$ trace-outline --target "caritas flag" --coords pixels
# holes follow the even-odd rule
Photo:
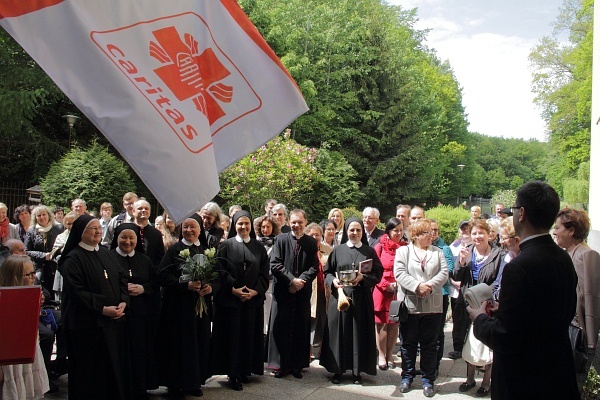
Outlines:
[[[183,0],[171,1],[149,0],[67,0],[1,0],[0,5],[0,23],[48,74],[61,89],[110,141],[123,156],[173,218],[178,222],[198,209],[219,192],[218,173],[275,136],[308,108],[298,88],[288,72],[234,0]]]

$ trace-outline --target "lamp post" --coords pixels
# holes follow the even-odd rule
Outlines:
[[[70,114],[66,114],[68,115],[64,115],[61,117],[65,118],[69,126],[69,136],[68,145],[69,151],[71,148],[71,139],[73,131],[73,128],[75,123],[80,117]]]
[[[463,182],[462,173],[465,166],[464,164],[461,164],[457,165],[460,170],[460,192],[459,203],[463,202],[462,201],[462,188]]]

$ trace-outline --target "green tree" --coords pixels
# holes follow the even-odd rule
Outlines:
[[[332,207],[343,208],[356,206],[359,203],[361,195],[357,180],[357,173],[347,161],[340,152],[323,149],[318,149],[316,157],[314,162],[317,173],[312,192],[308,193],[303,197],[306,199],[304,206],[305,210],[315,217],[320,217],[324,218]]]
[[[540,44],[533,49],[529,58],[534,69],[532,90],[536,93],[536,101],[542,110],[542,115],[548,124],[549,138],[552,151],[546,163],[547,180],[562,194],[565,179],[574,178],[580,164],[590,160],[590,147],[591,93],[593,29],[593,0],[565,0],[554,26],[553,34],[541,39]],[[563,41],[561,35],[568,32],[568,42]]]
[[[587,209],[589,198],[589,188],[590,166],[590,162],[585,162],[579,166],[576,177],[572,178],[568,178],[563,181],[564,202],[585,209]]]
[[[52,164],[47,174],[41,181],[44,202],[48,204],[69,204],[75,198],[82,198],[87,202],[89,210],[99,208],[101,203],[107,201],[113,204],[120,204],[124,193],[135,190],[135,186],[127,166],[115,156],[109,153],[108,148],[94,141],[88,147],[84,148],[75,147],[58,161]]]
[[[491,199],[492,207],[499,203],[504,205],[506,207],[510,207],[515,205],[516,197],[516,190],[509,189],[511,190],[500,190],[494,193]]]

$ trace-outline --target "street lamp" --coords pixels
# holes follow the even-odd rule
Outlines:
[[[69,126],[69,135],[68,148],[71,149],[71,139],[73,131],[73,128],[75,123],[80,117],[70,114],[66,114],[68,115],[64,115],[61,117],[65,118]]]
[[[462,200],[462,188],[463,182],[462,173],[465,166],[464,164],[460,164],[458,165],[457,165],[460,170],[460,191],[459,204]]]

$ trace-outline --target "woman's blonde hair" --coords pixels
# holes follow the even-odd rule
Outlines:
[[[30,262],[33,266],[31,259],[27,256],[16,255],[14,256],[10,256],[5,260],[0,268],[0,286],[22,286],[24,282],[24,276],[25,264]]]
[[[54,221],[55,221],[53,212],[52,212],[48,206],[41,204],[37,206],[31,211],[31,217],[30,228],[35,226],[37,223],[37,219],[36,214],[41,211],[43,211],[47,213],[49,219],[49,223],[51,226],[54,225]]]
[[[338,231],[342,230],[343,231],[345,223],[344,215],[342,210],[338,208],[335,208],[331,209],[328,215],[328,219],[330,219],[331,220],[333,215],[336,211],[340,213],[341,220],[337,227]]]

